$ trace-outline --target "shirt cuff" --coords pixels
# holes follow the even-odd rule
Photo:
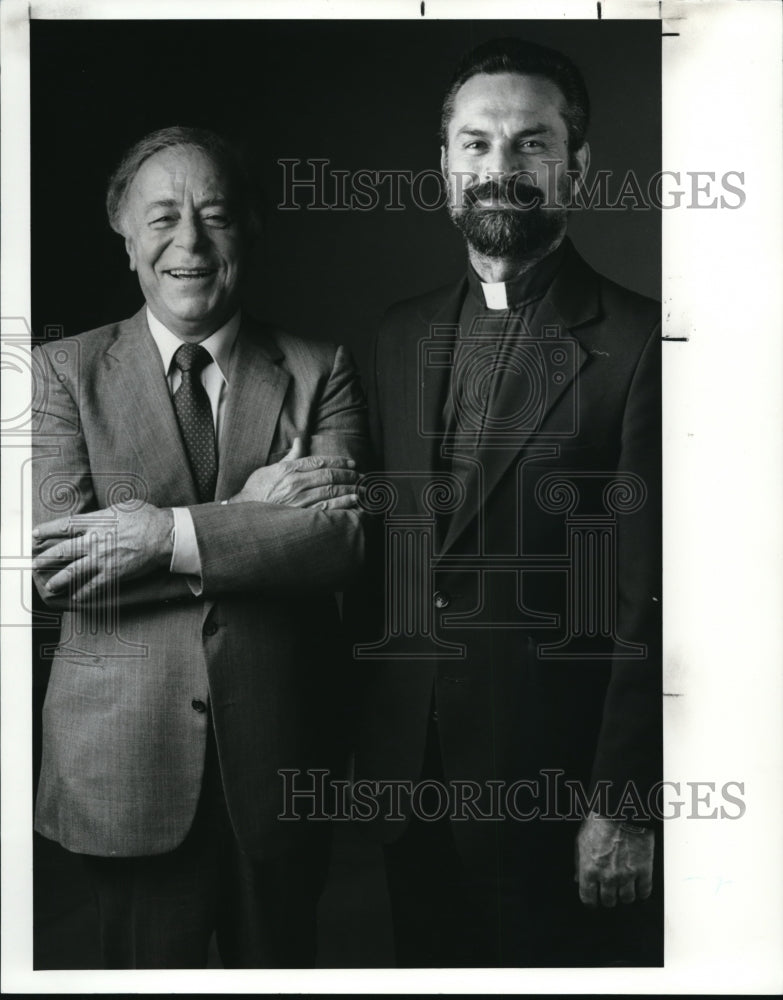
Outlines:
[[[174,522],[174,536],[173,549],[170,567],[170,573],[180,574],[185,576],[187,584],[195,596],[200,596],[203,589],[203,584],[201,576],[201,563],[193,520],[190,511],[185,507],[172,507]]]

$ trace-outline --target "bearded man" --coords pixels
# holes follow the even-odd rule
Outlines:
[[[661,768],[660,618],[660,306],[592,271],[566,236],[569,204],[588,166],[588,96],[580,72],[563,54],[515,39],[489,41],[465,57],[443,103],[441,164],[448,191],[450,216],[466,242],[469,267],[457,283],[391,308],[378,334],[370,391],[373,438],[394,507],[385,523],[385,635],[356,647],[361,696],[356,777],[405,790],[394,809],[378,809],[400,966],[640,965],[661,963],[661,888],[653,892],[654,854],[660,839],[650,805]],[[405,547],[391,544],[395,520],[429,538],[411,575]],[[417,604],[412,580],[425,580]]]

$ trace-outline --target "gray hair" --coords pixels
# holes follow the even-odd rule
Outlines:
[[[200,150],[225,172],[229,180],[232,197],[235,201],[239,223],[247,238],[252,241],[258,234],[260,226],[260,213],[257,193],[239,153],[226,139],[211,131],[193,127],[172,126],[155,131],[145,136],[128,149],[109,180],[106,198],[106,207],[110,226],[116,232],[124,236],[123,220],[128,192],[135,177],[144,162],[156,153],[166,149],[188,146]]]

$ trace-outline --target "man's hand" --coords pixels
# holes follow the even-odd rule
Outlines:
[[[157,569],[169,567],[172,553],[171,535],[174,521],[171,509],[162,509],[145,502],[140,508],[128,511],[118,506],[93,512],[65,517],[39,525],[33,532],[35,552],[34,569],[45,572],[56,570],[44,588],[53,595],[67,593],[75,601],[82,602],[101,589],[116,581],[142,576]]]
[[[579,893],[582,903],[595,908],[599,902],[605,907],[614,907],[618,902],[627,903],[647,899],[652,891],[654,831],[624,828],[621,821],[603,818],[592,812],[583,822],[576,840],[576,872],[574,878],[579,884]]]
[[[241,491],[230,499],[230,503],[253,501],[323,509],[357,508],[356,485],[359,479],[353,460],[341,457],[304,456],[304,449],[301,438],[297,437],[287,455],[275,464],[257,469],[249,477]]]

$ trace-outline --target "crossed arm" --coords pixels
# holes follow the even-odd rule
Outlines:
[[[39,413],[41,431],[36,435],[33,468],[35,492],[34,579],[45,602],[63,610],[109,600],[130,604],[169,599],[194,599],[185,577],[169,572],[173,548],[173,510],[136,500],[99,507],[79,410],[69,387],[51,378],[47,386],[45,411]],[[210,598],[225,592],[267,587],[275,593],[340,589],[358,568],[363,557],[363,532],[356,501],[357,466],[353,455],[307,455],[299,437],[283,460],[252,472],[241,490],[225,504],[209,503],[188,507],[197,537],[203,586],[199,596]],[[330,398],[328,415],[314,427],[314,435],[330,431],[332,441],[360,442],[364,440],[364,414],[358,383],[341,369],[334,393],[344,400]],[[53,519],[43,497],[47,480],[57,482],[65,494],[75,498],[70,512]]]
[[[355,533],[359,530],[355,489],[358,478],[355,461],[345,457],[304,456],[300,438],[281,462],[256,470],[229,504],[246,506],[246,511],[225,511],[220,504],[199,505],[212,510],[190,508],[196,523],[211,525],[211,538],[202,534],[202,546],[219,556],[221,549],[230,554],[232,568],[216,569],[220,576],[209,589],[215,592],[268,583],[284,590],[306,580],[298,554],[303,558],[314,540],[331,549],[339,546],[342,527],[349,557],[357,557]],[[77,606],[99,597],[113,582],[125,582],[168,571],[172,559],[174,518],[171,509],[144,503],[132,510],[123,510],[121,506],[59,518],[40,524],[34,530],[35,549],[34,570],[49,577],[41,584],[44,597],[67,597]],[[280,536],[284,545],[274,544],[273,539],[257,539],[263,554],[251,541],[264,525],[266,534]],[[249,559],[229,544],[240,530]],[[342,561],[334,552],[331,557],[338,577]],[[289,510],[261,510],[262,503]],[[336,518],[326,512],[341,512]]]

